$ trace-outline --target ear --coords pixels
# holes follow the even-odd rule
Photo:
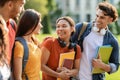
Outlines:
[[[75,32],[75,27],[73,26],[71,26],[71,32]]]
[[[109,23],[110,25],[113,21],[113,18],[110,17],[109,19]]]
[[[12,1],[8,1],[7,5],[10,11],[13,7],[14,3]]]

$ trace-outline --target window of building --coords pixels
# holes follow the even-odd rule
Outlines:
[[[66,6],[69,7],[69,0],[66,0]]]
[[[90,22],[91,19],[91,15],[89,14],[87,14],[86,17],[87,22]]]
[[[80,2],[79,4],[80,0],[76,0],[76,4],[75,2],[76,6],[79,6]]]
[[[80,22],[80,18],[79,14],[76,14],[75,17],[75,21],[76,23]]]

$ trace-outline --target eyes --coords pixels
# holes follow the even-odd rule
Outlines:
[[[58,24],[57,23],[56,28],[65,28],[70,27],[66,24]]]
[[[105,18],[104,16],[96,15],[96,18],[102,19],[106,19]]]

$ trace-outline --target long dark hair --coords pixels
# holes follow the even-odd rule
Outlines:
[[[24,11],[20,19],[18,24],[18,28],[17,31],[16,36],[25,36],[31,34],[36,28],[40,20],[40,13],[39,13],[33,9],[27,9],[26,11],[25,9],[25,13]],[[31,29],[31,32],[28,33],[28,31],[30,31]]]

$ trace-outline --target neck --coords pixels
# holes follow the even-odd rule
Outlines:
[[[32,36],[30,35],[26,35],[28,36],[23,36],[24,39],[29,42],[32,42]]]
[[[69,46],[70,42],[69,38],[65,39],[63,39],[59,38],[66,43],[66,46]]]

